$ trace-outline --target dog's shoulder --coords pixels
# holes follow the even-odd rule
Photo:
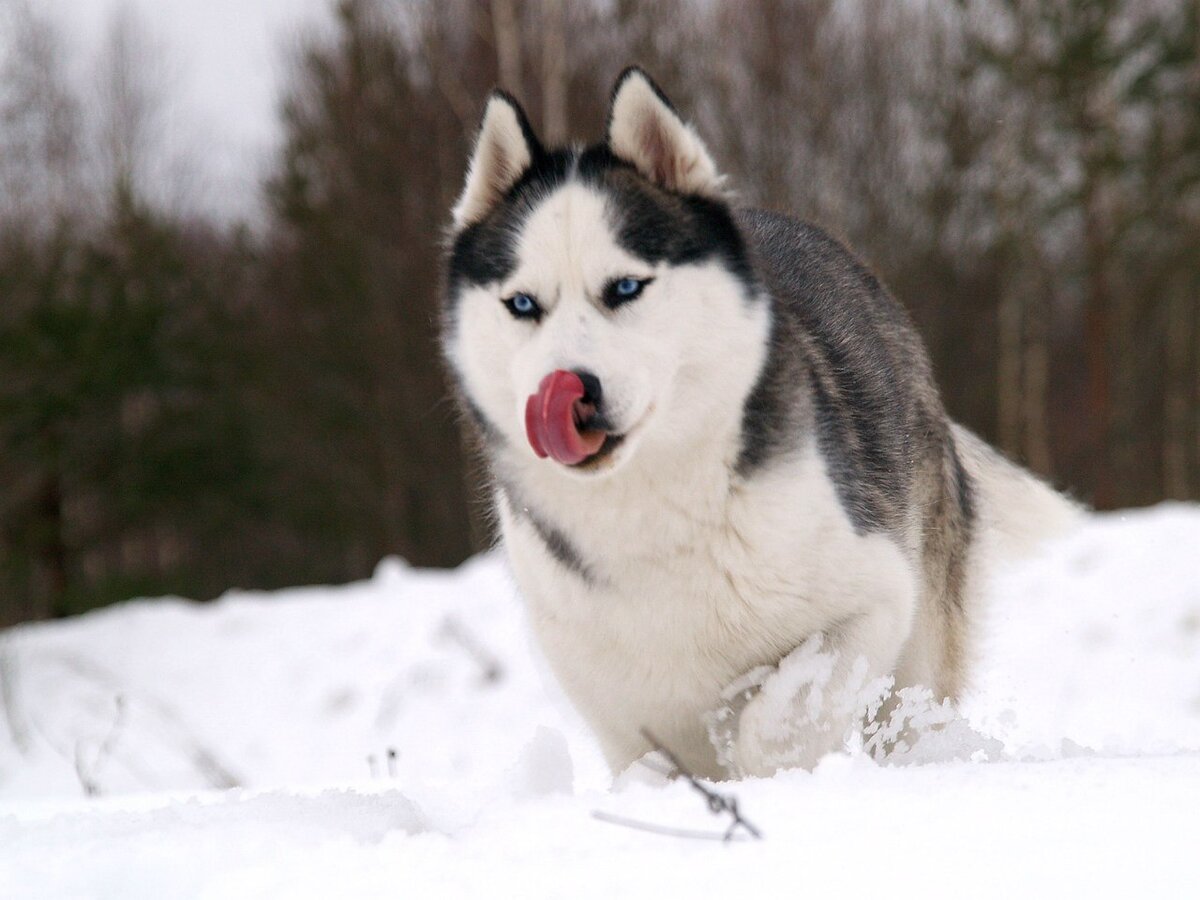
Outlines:
[[[773,322],[768,360],[746,406],[740,471],[748,474],[776,456],[801,429],[793,419],[797,409],[805,408],[830,474],[856,527],[863,531],[892,530],[904,522],[914,461],[940,456],[939,436],[948,434],[945,419],[923,344],[906,311],[862,262],[827,232],[818,227],[781,214],[743,208],[735,213],[758,282],[771,304]]]

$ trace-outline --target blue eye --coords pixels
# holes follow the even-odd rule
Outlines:
[[[636,299],[640,296],[646,286],[654,280],[652,278],[642,279],[627,276],[609,282],[604,294],[604,302],[611,310],[620,305]]]
[[[513,316],[519,319],[532,319],[536,321],[540,319],[542,311],[536,300],[530,295],[526,293],[517,293],[503,301],[505,305]]]

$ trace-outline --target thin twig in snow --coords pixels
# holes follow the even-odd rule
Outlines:
[[[442,625],[441,633],[462,648],[480,666],[483,681],[490,684],[499,682],[503,678],[504,670],[498,658],[485,647],[468,629],[452,616],[447,616]]]
[[[750,839],[742,835],[733,835],[663,826],[611,814],[595,809],[592,813],[593,818],[603,822],[666,836],[686,839],[711,840],[726,842]]]
[[[22,754],[27,753],[30,747],[29,736],[21,722],[17,701],[17,688],[18,670],[15,651],[0,644],[0,704],[3,708],[5,720],[14,746]]]
[[[124,723],[126,706],[123,697],[119,694],[114,697],[115,715],[108,734],[98,747],[90,765],[85,767],[83,748],[83,742],[76,743],[75,766],[77,776],[86,795],[90,797],[99,795],[100,788],[97,776],[101,767],[111,755]]]
[[[647,729],[643,728],[641,734],[655,750],[662,754],[680,775],[685,778],[694,789],[705,797],[708,808],[715,816],[727,812],[731,817],[732,821],[725,834],[725,839],[729,841],[738,827],[743,829],[756,839],[762,839],[762,834],[758,829],[741,815],[736,796],[719,793],[705,785],[668,749]]]
[[[696,790],[704,796],[709,810],[715,815],[730,814],[731,822],[723,834],[664,826],[614,815],[601,811],[593,811],[593,817],[600,821],[667,836],[691,839],[718,840],[728,842],[740,839],[762,839],[762,832],[741,815],[736,797],[718,793],[702,783],[682,762],[646,729],[642,729],[641,733],[654,750],[663,755],[672,766],[672,770],[666,771],[644,759],[639,762],[655,773],[671,779],[682,776]],[[746,835],[738,834],[739,827],[745,831]]]

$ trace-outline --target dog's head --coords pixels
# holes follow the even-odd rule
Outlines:
[[[722,178],[704,144],[642,71],[630,68],[618,79],[612,98],[605,141],[590,147],[548,150],[541,145],[517,101],[498,91],[489,99],[462,193],[455,207],[448,264],[444,347],[468,406],[494,450],[513,464],[593,477],[616,470],[638,456],[666,450],[677,455],[695,441],[725,442],[735,454],[744,402],[762,363],[769,324],[751,272],[745,247],[722,190]]]

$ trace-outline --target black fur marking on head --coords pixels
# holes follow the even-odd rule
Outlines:
[[[514,185],[500,203],[482,219],[465,228],[454,238],[450,250],[447,269],[447,294],[452,303],[463,284],[481,285],[492,283],[508,276],[516,265],[516,242],[526,219],[555,190],[566,182],[574,165],[574,151],[564,150],[538,153],[530,167]]]
[[[618,243],[627,251],[651,264],[662,261],[678,266],[717,258],[748,286],[754,280],[744,243],[728,206],[717,200],[665,191],[642,177],[632,165],[616,157],[604,143],[583,150],[563,149],[541,153],[496,208],[453,238],[447,268],[447,299],[452,305],[462,285],[486,285],[506,278],[516,266],[516,244],[526,219],[556,190],[574,179],[604,195]]]
[[[566,569],[576,575],[589,585],[594,585],[596,580],[591,570],[574,546],[561,531],[548,523],[528,506],[520,500],[511,486],[502,484],[499,488],[515,518],[528,522],[552,557]]]
[[[463,283],[484,284],[503,279],[514,267],[516,262],[511,237],[502,228],[487,228],[484,221],[467,227],[457,238],[452,247],[449,262],[449,284],[452,291]]]
[[[678,194],[661,188],[642,176],[631,164],[614,155],[607,144],[598,144],[587,149],[578,160],[578,177],[583,183],[595,188],[609,200],[607,206],[619,245],[632,254],[652,264],[662,261],[675,265],[698,263],[715,258],[719,259],[741,280],[750,283],[754,280],[743,240],[727,204],[707,197]]]

